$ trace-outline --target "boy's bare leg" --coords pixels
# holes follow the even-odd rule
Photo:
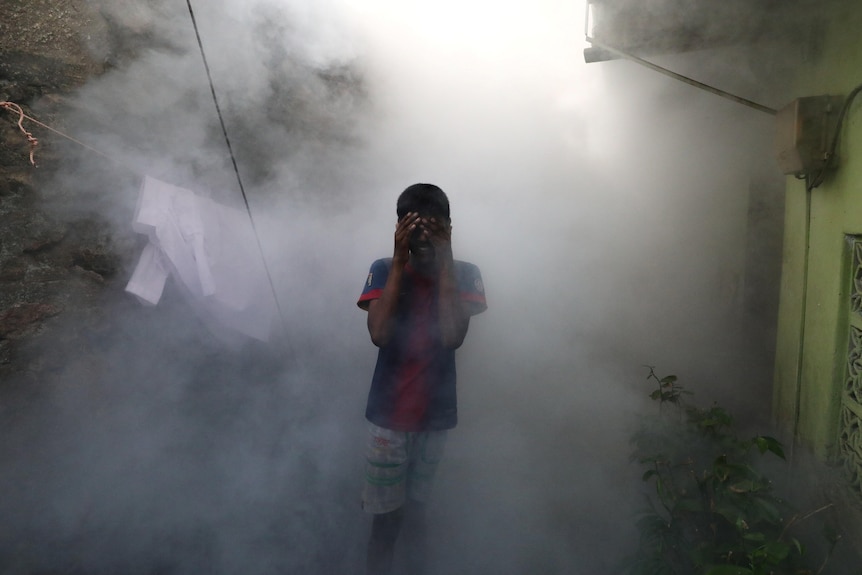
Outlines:
[[[409,575],[422,575],[426,574],[427,545],[426,504],[413,501],[408,501],[405,507],[404,532],[405,556]]]
[[[374,515],[371,535],[368,546],[366,561],[366,575],[390,575],[392,570],[392,563],[395,543],[398,537],[403,517],[402,508],[391,512]]]

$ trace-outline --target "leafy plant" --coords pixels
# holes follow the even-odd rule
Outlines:
[[[826,508],[802,516],[794,513],[790,504],[776,494],[771,480],[759,469],[760,457],[785,458],[781,442],[767,435],[741,439],[734,433],[732,416],[717,404],[705,409],[685,404],[684,397],[691,394],[680,385],[675,375],[659,377],[652,366],[646,379],[657,387],[649,396],[659,403],[659,415],[645,422],[633,437],[636,459],[645,468],[642,479],[654,487],[648,498],[648,508],[637,521],[640,538],[638,549],[628,564],[628,574],[634,575],[803,575],[823,572],[825,560],[817,572],[806,566],[805,546],[792,533],[792,526]],[[831,534],[830,553],[838,538]]]

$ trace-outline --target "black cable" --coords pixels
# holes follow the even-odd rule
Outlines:
[[[190,16],[203,62],[216,111],[218,116],[223,134],[240,190],[252,227],[261,259],[272,293],[285,336],[286,328],[284,317],[269,267],[266,260],[258,232],[238,167],[234,152],[232,148],[223,115],[218,100],[213,80],[200,35],[198,26],[190,0],[186,0]]]
[[[618,49],[603,43],[587,35],[586,41],[598,47],[639,64],[652,70],[700,89],[773,116],[777,114],[776,110],[750,100],[698,81],[668,69],[629,53]]]

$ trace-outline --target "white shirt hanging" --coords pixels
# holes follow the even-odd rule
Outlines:
[[[175,276],[198,309],[222,324],[256,339],[268,340],[276,310],[250,219],[246,213],[224,206],[190,191],[146,176],[141,188],[133,224],[133,230],[148,236],[149,241],[126,288],[146,303],[155,305],[159,302],[168,276]]]

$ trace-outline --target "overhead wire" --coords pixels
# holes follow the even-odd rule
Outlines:
[[[216,91],[214,82],[201,37],[196,17],[190,0],[186,0],[187,6],[208,81],[213,101],[233,168],[242,197],[254,234],[260,256],[277,310],[284,336],[287,334],[284,316],[272,276],[263,248],[260,237],[244,186],[234,151],[230,141],[228,132]]]
[[[775,116],[777,114],[777,110],[718,88],[693,79],[668,69],[649,61],[624,51],[605,44],[586,34],[586,41],[593,45],[667,76],[700,89],[714,94],[764,113]]]

